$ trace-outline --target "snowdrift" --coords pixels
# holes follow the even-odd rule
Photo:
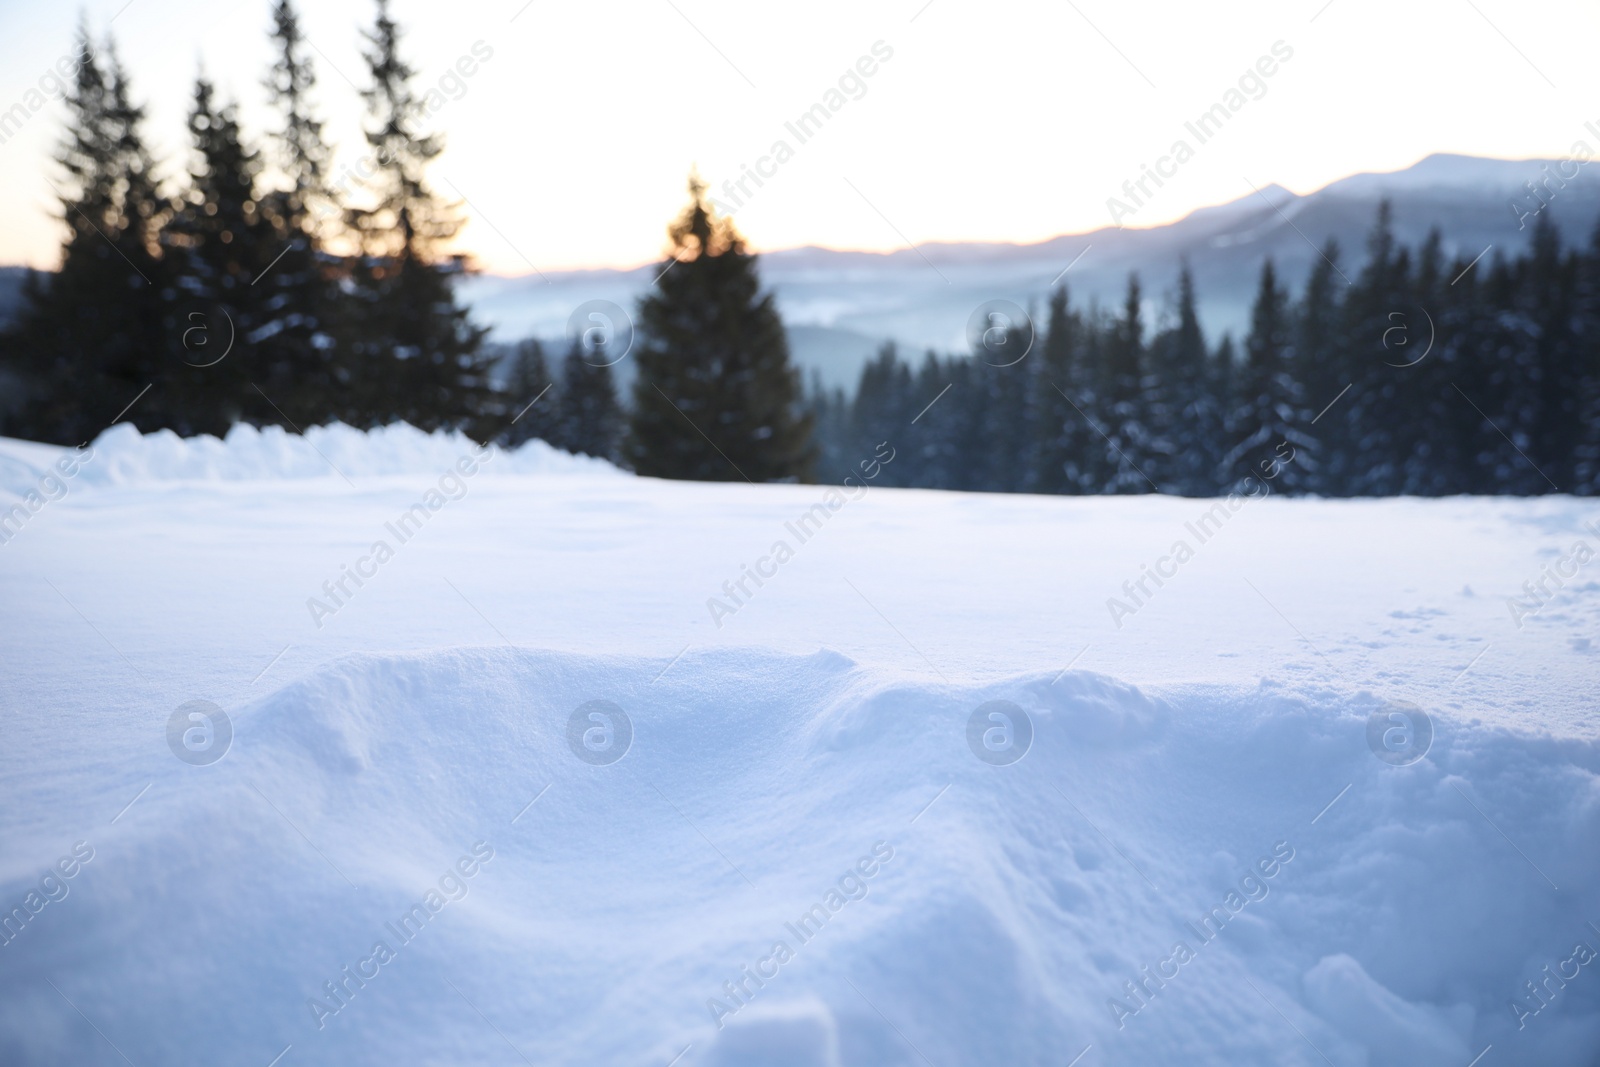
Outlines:
[[[1511,733],[1433,710],[1427,754],[1400,762],[1368,742],[1382,701],[1363,691],[1175,688],[1153,693],[1086,671],[1018,677],[980,687],[917,685],[824,651],[805,658],[751,650],[691,651],[676,662],[474,648],[340,658],[209,725],[232,738],[215,762],[174,760],[125,814],[81,828],[92,858],[56,868],[38,911],[0,952],[0,1061],[116,1063],[109,1042],[135,1064],[385,1064],[541,1063],[726,1065],[1213,1064],[1457,1065],[1494,1046],[1485,1063],[1590,1064],[1600,1043],[1600,977],[1574,946],[1600,946],[1579,892],[1600,874],[1597,754],[1591,742]],[[6,909],[32,898],[43,875],[11,866],[0,875]],[[204,470],[205,459],[156,458],[140,470]],[[265,434],[219,448],[280,450]]]
[[[100,434],[83,453],[86,457],[69,484],[112,485],[167,481],[345,478],[396,476],[436,476],[477,447],[461,433],[425,432],[402,422],[364,432],[339,423],[307,428],[303,436],[273,425],[262,429],[237,423],[222,440],[206,434],[184,439],[168,429],[142,435],[131,423],[119,423]],[[502,474],[601,475],[621,473],[607,461],[564,453],[537,439],[512,450],[495,449],[495,461],[484,469]],[[34,489],[59,458],[73,450],[0,438],[0,490],[21,496]]]

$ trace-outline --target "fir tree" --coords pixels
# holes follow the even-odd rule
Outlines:
[[[416,72],[400,57],[400,29],[389,16],[388,0],[378,0],[378,13],[364,53],[372,85],[363,91],[370,121],[365,137],[377,160],[376,205],[352,216],[366,251],[355,269],[350,367],[355,403],[347,421],[370,425],[400,418],[424,429],[468,426],[487,406],[490,395],[488,358],[480,352],[486,330],[471,323],[467,309],[457,304],[453,284],[466,267],[460,258],[440,259],[440,246],[455,235],[461,224],[453,209],[433,194],[424,177],[427,166],[443,149],[437,135],[414,137],[408,127],[422,108],[412,84]]]
[[[56,183],[66,230],[61,269],[47,281],[34,280],[24,289],[24,305],[3,346],[30,396],[15,432],[63,444],[78,444],[99,434],[123,407],[150,387],[156,392],[178,346],[161,298],[166,283],[157,251],[168,208],[157,189],[153,163],[142,137],[143,108],[132,103],[126,74],[109,43],[103,59],[95,53],[86,29],[79,30],[75,79],[65,98],[69,127],[56,157],[63,179]],[[149,428],[167,424],[171,398],[146,397],[127,418]]]
[[[553,382],[542,343],[536,338],[528,338],[518,343],[514,351],[505,391],[507,403],[501,407],[507,421],[507,427],[498,438],[508,447],[516,447],[536,437],[554,445],[560,441],[559,419]]]
[[[568,451],[606,459],[615,459],[621,431],[621,415],[610,363],[591,361],[581,339],[574,339],[563,364],[562,377],[557,403],[560,446]]]
[[[860,477],[856,467],[864,458],[872,457],[875,444],[888,440],[909,444],[916,429],[911,423],[921,409],[914,407],[913,380],[910,367],[899,359],[896,346],[891,342],[881,346],[876,357],[863,366],[848,427],[842,475],[855,474],[858,481]],[[911,476],[913,464],[908,464],[900,471],[892,466],[882,469],[878,485],[903,485],[901,479]]]
[[[1130,274],[1122,314],[1115,324],[1104,348],[1103,403],[1097,406],[1104,420],[1099,429],[1104,433],[1105,461],[1114,473],[1102,491],[1118,493],[1139,493],[1152,491],[1151,483],[1141,469],[1140,460],[1145,456],[1150,438],[1149,429],[1144,420],[1144,365],[1146,354],[1144,345],[1141,288],[1137,274]]]
[[[1063,286],[1055,289],[1049,298],[1047,327],[1039,352],[1040,362],[1035,484],[1039,492],[1052,493],[1077,492],[1082,481],[1081,457],[1088,444],[1083,435],[1087,428],[1075,407],[1087,383],[1079,349],[1081,321],[1071,308],[1067,289]]]
[[[1316,424],[1307,423],[1307,431],[1315,440],[1297,459],[1304,480],[1300,484],[1308,490],[1331,495],[1339,493],[1347,473],[1340,462],[1348,439],[1349,396],[1340,396],[1351,383],[1344,376],[1347,370],[1340,347],[1341,292],[1343,283],[1338,271],[1340,251],[1337,241],[1328,240],[1314,264],[1296,318],[1295,344],[1304,388],[1304,399]]]
[[[280,124],[272,133],[273,159],[283,182],[263,196],[263,208],[276,227],[277,258],[254,285],[263,289],[278,356],[259,372],[270,382],[262,387],[311,422],[350,413],[338,395],[354,382],[350,369],[340,366],[337,344],[339,300],[337,262],[323,250],[343,210],[328,183],[327,170],[332,153],[324,139],[323,122],[316,117],[310,100],[317,81],[296,11],[288,0],[275,0],[271,35],[276,55],[264,83]]]
[[[1234,444],[1224,459],[1224,469],[1229,481],[1250,477],[1274,481],[1274,489],[1290,492],[1305,481],[1305,469],[1296,465],[1301,452],[1309,453],[1312,447],[1303,430],[1309,419],[1302,410],[1302,388],[1296,379],[1292,316],[1287,293],[1278,285],[1270,257],[1263,263],[1257,295],[1253,306],[1251,329],[1245,344],[1245,360],[1239,375],[1238,402],[1231,431]]]
[[[729,220],[715,215],[705,199],[705,183],[690,177],[690,203],[669,230],[673,250],[652,292],[641,299],[638,317],[642,336],[625,457],[640,474],[689,479],[766,481],[810,477],[813,459],[810,416],[802,407],[799,377],[790,364],[787,340],[771,295],[760,293],[755,259]]]
[[[268,422],[280,422],[282,417],[250,393],[256,378],[271,384],[273,364],[284,362],[282,338],[266,327],[272,318],[266,291],[251,285],[276,255],[276,232],[257,202],[256,181],[261,169],[259,153],[244,143],[233,106],[216,107],[213,87],[203,76],[197,79],[189,122],[195,159],[188,189],[165,235],[169,272],[173,281],[173,306],[180,328],[185,364],[172,367],[167,395],[174,405],[171,423],[181,433],[224,433],[246,408],[268,407]]]

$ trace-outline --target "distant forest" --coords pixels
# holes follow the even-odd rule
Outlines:
[[[1281,491],[1332,496],[1593,493],[1600,491],[1600,229],[1584,249],[1565,248],[1547,209],[1534,221],[1529,249],[1516,259],[1444,260],[1437,231],[1417,250],[1396,244],[1386,203],[1378,212],[1360,269],[1342,264],[1338,243],[1326,243],[1298,299],[1291,299],[1269,260],[1263,263],[1247,336],[1207,343],[1196,317],[1196,295],[1187,267],[1180,267],[1176,299],[1152,333],[1143,319],[1140,279],[1132,276],[1122,309],[1075,308],[1059,289],[1025,359],[1005,367],[1030,340],[1023,329],[990,351],[909,362],[889,345],[864,369],[856,392],[815,397],[822,480],[833,480],[886,437],[904,458],[882,473],[887,484],[967,490],[1077,494],[1158,492],[1202,496],[1227,492],[1252,475]]]
[[[428,186],[426,168],[444,149],[441,136],[417,132],[436,107],[403,59],[402,34],[382,0],[366,39],[366,115],[361,204],[350,203],[313,104],[316,76],[292,5],[276,0],[271,31],[276,59],[264,78],[274,122],[258,146],[204,75],[196,79],[189,115],[190,158],[176,179],[160,179],[142,133],[143,116],[114,47],[81,31],[65,98],[69,120],[55,161],[65,237],[60,271],[28,276],[16,315],[0,335],[0,433],[69,445],[85,442],[124,417],[144,431],[225,434],[234,423],[299,427],[338,420],[363,429],[400,420],[514,446],[535,437],[654,476],[714,480],[839,482],[892,445],[897,461],[879,468],[879,484],[996,492],[1220,494],[1254,476],[1281,492],[1332,495],[1600,492],[1600,230],[1585,247],[1567,247],[1544,204],[1520,256],[1445,261],[1437,232],[1416,249],[1398,244],[1383,206],[1357,266],[1327,242],[1297,297],[1265,261],[1247,335],[1206,339],[1197,321],[1194,282],[1180,263],[1176,298],[1149,324],[1137,275],[1121,308],[1075,307],[1064,288],[1051,293],[1041,321],[993,319],[969,352],[904,357],[889,344],[862,371],[855,393],[802,388],[772,296],[761,289],[756,258],[691,178],[689,204],[669,228],[670,249],[653,288],[634,310],[633,387],[620,398],[611,359],[582,337],[549,355],[538,341],[491,347],[454,290],[468,263],[443,251],[461,225],[458,208]]]

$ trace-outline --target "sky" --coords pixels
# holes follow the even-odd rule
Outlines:
[[[421,86],[441,88],[431,126],[447,136],[431,180],[469,219],[456,244],[486,270],[504,274],[638,264],[658,258],[694,166],[758,251],[807,245],[882,251],[941,241],[1035,241],[1110,225],[1118,197],[1122,225],[1158,225],[1273,182],[1306,193],[1353,172],[1398,170],[1438,150],[1504,158],[1563,157],[1600,117],[1600,75],[1587,46],[1600,35],[1600,5],[1574,0],[1235,0],[1225,3],[983,0],[809,0],[805,4],[689,0],[559,3],[549,0],[393,0]],[[80,7],[0,0],[0,112],[14,107],[70,46],[81,9],[97,37],[110,28],[149,116],[145,131],[170,177],[189,164],[184,119],[199,64],[240,104],[247,129],[259,133],[271,122],[260,80],[270,61],[270,0],[89,0]],[[0,262],[54,266],[61,234],[50,159],[65,111],[50,101],[0,145]],[[317,98],[344,167],[362,157],[360,29],[372,21],[371,0],[304,0],[301,13],[319,73]],[[1203,145],[1184,125],[1229,98],[1240,105]],[[1122,189],[1158,163],[1168,176],[1134,200]],[[817,104],[828,114],[820,129],[788,128]],[[1170,153],[1180,138],[1194,150],[1180,162]]]

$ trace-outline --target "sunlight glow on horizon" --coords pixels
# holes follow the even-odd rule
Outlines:
[[[1100,0],[1063,8],[1005,0],[978,11],[950,0],[857,6],[841,3],[759,10],[719,0],[644,0],[578,8],[513,0],[434,6],[395,0],[408,57],[442,104],[429,126],[446,134],[446,152],[430,171],[431,185],[469,220],[455,246],[490,274],[633,267],[659,261],[694,166],[757,252],[807,246],[887,254],[912,243],[1032,243],[1113,225],[1108,203],[1186,139],[1192,151],[1122,224],[1147,229],[1276,183],[1303,195],[1353,173],[1398,171],[1437,151],[1515,160],[1562,157],[1600,112],[1583,110],[1600,85],[1583,45],[1600,31],[1600,9],[1568,1],[1530,21],[1508,0],[1424,2],[1398,10],[1362,0],[1277,4],[1248,0],[1223,13],[1172,2],[1135,10]],[[267,0],[239,0],[220,11],[195,0],[93,1],[86,16],[97,38],[110,20],[138,102],[149,105],[145,132],[168,179],[188,162],[184,118],[198,61],[226,96],[237,96],[252,136],[270,120],[259,83],[270,60]],[[0,148],[0,262],[54,266],[60,237],[50,159],[65,112],[53,102],[25,119]],[[334,174],[361,158],[359,85],[364,83],[359,33],[372,19],[368,0],[303,1],[300,14],[317,54],[317,103],[338,151]],[[0,87],[0,114],[13,107],[74,39],[75,10],[13,9],[0,45],[10,77]],[[1186,130],[1242,84],[1246,104],[1201,144]],[[1244,83],[1277,43],[1293,57]],[[470,76],[457,73],[460,58],[475,55]]]

